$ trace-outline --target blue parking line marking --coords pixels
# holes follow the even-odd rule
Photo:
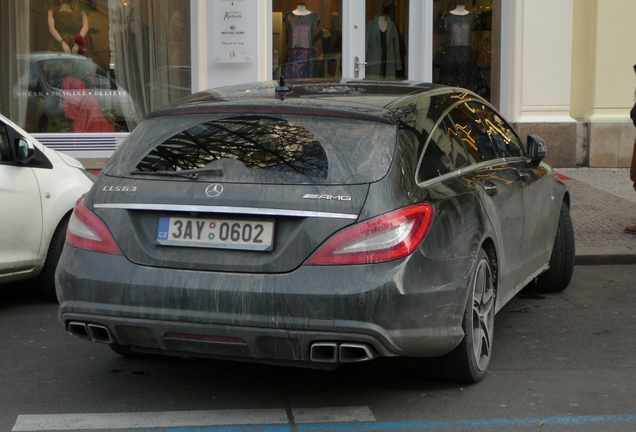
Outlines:
[[[612,424],[627,424],[636,423],[636,415],[598,415],[594,416],[569,416],[538,418],[514,419],[484,419],[449,421],[382,422],[353,422],[331,423],[297,424],[293,426],[288,424],[270,425],[238,425],[203,427],[165,428],[151,428],[117,429],[116,432],[290,432],[294,431],[301,432],[327,432],[331,431],[338,432],[402,431],[421,430],[441,430],[455,428],[483,428],[506,427],[534,427],[554,425],[574,426]],[[115,430],[95,430],[92,432],[115,432]]]
[[[395,431],[424,430],[441,430],[455,428],[482,428],[505,427],[534,427],[552,425],[576,426],[598,424],[623,424],[636,423],[636,415],[599,415],[597,416],[570,416],[520,419],[487,419],[448,421],[385,422],[356,422],[336,423],[298,424],[294,426],[294,430],[300,432],[334,431],[339,432]],[[143,432],[283,432],[292,431],[292,427],[288,425],[257,425],[253,426],[233,426],[202,428],[185,428],[148,431]]]

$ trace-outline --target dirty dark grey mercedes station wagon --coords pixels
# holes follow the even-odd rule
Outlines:
[[[107,345],[123,356],[157,354],[234,359],[296,366],[333,368],[341,364],[395,356],[412,357],[422,368],[435,366],[448,380],[476,382],[484,376],[492,354],[494,315],[522,288],[555,292],[567,288],[573,271],[574,245],[568,189],[545,162],[545,142],[531,135],[525,144],[494,108],[478,96],[461,89],[418,83],[340,82],[259,83],[201,92],[148,116],[117,150],[88,194],[76,205],[56,277],[61,320],[70,334]]]

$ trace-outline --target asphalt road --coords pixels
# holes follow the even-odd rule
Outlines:
[[[455,431],[478,430],[521,431],[539,428],[543,431],[636,431],[636,266],[577,266],[571,287],[559,295],[519,295],[497,315],[495,326],[495,352],[488,376],[478,385],[462,386],[421,379],[415,363],[381,359],[365,364],[349,365],[330,372],[221,361],[188,359],[131,360],[117,356],[106,346],[82,341],[65,333],[57,319],[57,306],[34,298],[27,285],[4,287],[0,293],[0,432],[15,430],[113,430],[201,432],[228,431],[327,431],[428,430]]]

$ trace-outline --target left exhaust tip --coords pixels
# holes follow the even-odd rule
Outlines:
[[[73,335],[82,339],[87,340],[91,340],[88,330],[87,324],[82,322],[68,322],[68,331]]]
[[[114,342],[107,327],[97,324],[73,321],[68,323],[68,330],[72,335],[85,340],[110,344]]]

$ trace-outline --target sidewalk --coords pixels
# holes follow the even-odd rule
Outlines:
[[[636,224],[636,193],[629,178],[629,169],[572,168],[564,169],[554,169],[560,174],[571,179],[565,181],[571,191],[571,214],[574,226],[576,246],[576,265],[617,264],[636,264],[636,235],[623,232],[625,226]]]

